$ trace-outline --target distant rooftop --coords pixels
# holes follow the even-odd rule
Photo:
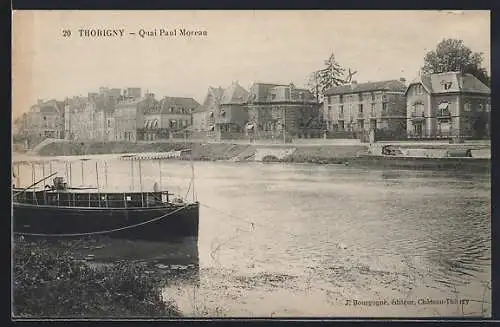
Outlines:
[[[324,95],[332,95],[349,94],[365,92],[382,91],[405,92],[407,86],[400,80],[387,80],[383,81],[360,83],[353,83],[345,85],[337,86],[331,88],[324,92]]]

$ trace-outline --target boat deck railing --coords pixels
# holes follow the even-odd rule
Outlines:
[[[23,193],[15,194],[14,202],[38,205],[45,205],[65,207],[79,207],[102,208],[149,208],[166,206],[169,202],[169,196],[173,194],[167,191],[153,192],[140,192],[106,193],[87,193],[59,191],[42,191],[30,192],[28,191]]]

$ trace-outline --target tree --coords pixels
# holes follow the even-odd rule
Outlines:
[[[311,92],[315,95],[318,100],[319,100],[326,90],[332,87],[342,85],[350,82],[350,79],[355,72],[353,74],[349,69],[349,76],[347,79],[345,75],[346,69],[341,66],[336,60],[333,52],[328,59],[324,63],[325,67],[322,69],[313,72],[309,77],[309,84]]]
[[[458,39],[443,39],[437,46],[435,50],[429,51],[424,58],[424,65],[421,70],[425,73],[439,73],[451,71],[458,71],[464,74],[468,73],[473,75],[488,86],[490,85],[490,78],[485,68],[481,67],[483,60],[483,53],[473,52],[471,49],[464,45],[463,41]]]

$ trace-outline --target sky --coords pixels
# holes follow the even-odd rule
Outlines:
[[[288,84],[292,82],[298,87],[305,87],[310,73],[323,67],[325,61],[332,52],[341,66],[357,71],[353,79],[360,82],[405,78],[409,81],[416,78],[426,52],[433,50],[443,38],[459,38],[475,52],[484,52],[483,66],[490,72],[490,11],[296,11],[213,11],[53,11],[14,11],[13,16],[12,60],[13,118],[27,111],[39,99],[62,99],[96,91],[102,86],[113,88],[140,87],[153,93],[159,98],[166,96],[192,97],[202,104],[209,86],[226,87],[236,80],[247,90],[253,82]],[[80,37],[78,29],[124,29],[124,37]],[[173,37],[158,36],[141,38],[138,34],[141,29],[149,31],[177,30],[178,35]],[[188,37],[179,35],[182,28],[189,30],[204,30],[208,35]],[[71,30],[71,37],[63,37],[63,30]]]

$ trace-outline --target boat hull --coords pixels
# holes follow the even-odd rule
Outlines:
[[[379,155],[360,155],[348,161],[351,164],[365,166],[372,166],[384,168],[410,169],[425,170],[453,170],[471,172],[491,172],[491,159],[487,158],[448,157],[439,158],[421,157],[389,156]]]
[[[77,237],[98,235],[124,239],[136,239],[162,241],[172,241],[181,240],[186,237],[198,238],[199,210],[199,203],[149,208],[99,208],[43,206],[13,202],[13,225],[14,233],[27,236],[54,237]]]

